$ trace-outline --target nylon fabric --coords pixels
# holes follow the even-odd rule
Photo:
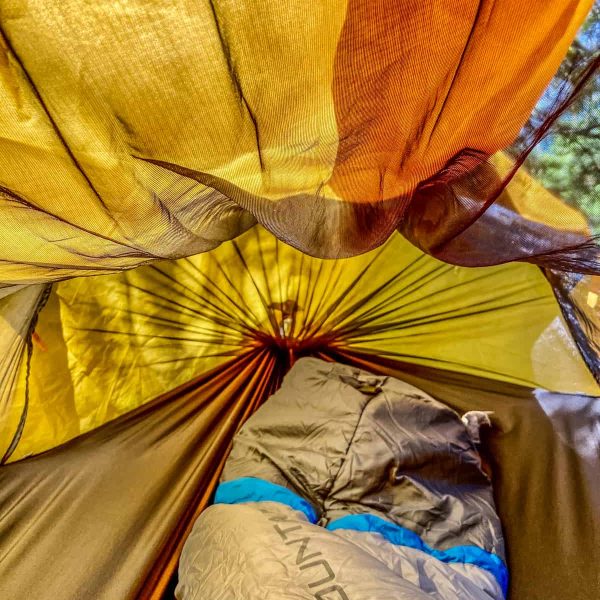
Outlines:
[[[186,535],[215,488],[232,436],[302,355],[332,359],[408,381],[457,410],[492,410],[494,425],[483,454],[496,478],[496,499],[509,542],[510,594],[530,599],[600,597],[598,543],[598,409],[600,373],[599,233],[597,169],[600,3],[587,0],[524,3],[513,0],[467,0],[459,11],[440,0],[276,2],[265,0],[61,2],[60,6],[37,0],[0,0],[0,457],[0,507],[0,597],[160,598],[169,585]],[[369,534],[345,531],[343,541],[360,546]],[[47,556],[55,557],[60,578],[48,570]],[[50,296],[39,286],[54,281]],[[558,556],[539,549],[562,548]]]
[[[521,130],[556,72],[592,5],[592,0],[523,3],[516,0],[463,0],[460,11],[439,0],[384,0],[374,8],[369,0],[329,0],[280,3],[266,0],[162,1],[150,7],[143,1],[86,4],[70,0],[53,7],[40,0],[4,0],[0,4],[0,204],[0,280],[5,284],[39,283],[92,274],[103,274],[210,250],[259,222],[282,240],[311,255],[334,258],[354,255],[380,246],[397,228],[422,248],[449,263],[487,265],[505,261],[508,240],[513,260],[528,260],[561,269],[595,273],[599,271],[596,238],[560,219],[559,227],[533,228],[517,209],[503,216],[490,209],[514,174],[574,97],[594,78],[599,60],[593,46],[580,54],[580,68],[570,73],[565,94],[545,97],[543,117]],[[510,168],[497,170],[494,155],[510,146],[522,131],[526,132],[510,156]],[[525,216],[544,206],[545,193],[527,198]]]
[[[452,267],[423,254],[396,234],[381,249],[350,259],[327,261],[308,257],[284,244],[258,226],[234,242],[230,242],[209,253],[99,278],[80,278],[56,284],[44,310],[40,313],[36,330],[42,345],[34,345],[30,380],[29,416],[14,459],[50,448],[119,416],[252,348],[269,348],[287,365],[290,357],[321,344],[330,344],[417,363],[560,391],[598,395],[598,386],[587,369],[565,325],[551,288],[540,271],[532,265],[514,264],[474,269]],[[23,375],[15,382],[13,399],[5,414],[4,449],[17,427],[23,408],[26,382]]]
[[[2,548],[0,566],[0,598],[52,598],[57,599],[92,598],[111,600],[137,597],[152,598],[157,589],[163,590],[177,563],[183,540],[196,515],[206,506],[216,485],[232,436],[262,397],[270,392],[271,362],[261,353],[232,362],[195,379],[146,406],[47,453],[0,468],[0,544]],[[52,555],[53,569],[46,568]]]
[[[218,597],[228,600],[292,600],[365,599],[391,597],[403,600],[423,599],[434,597],[456,597],[472,600],[501,600],[502,594],[490,573],[471,565],[469,571],[462,565],[441,563],[424,553],[382,542],[380,536],[354,532],[355,538],[348,536],[348,532],[332,532],[307,522],[289,508],[275,503],[211,506],[200,516],[187,541],[182,554],[179,583],[175,591],[178,600],[195,600]]]
[[[504,557],[501,526],[496,514],[490,481],[481,468],[479,456],[465,425],[456,413],[415,387],[390,377],[378,377],[351,367],[304,357],[298,360],[286,375],[280,388],[243,426],[234,441],[221,478],[226,482],[244,477],[256,477],[290,489],[316,507],[322,525],[355,514],[366,514],[382,518],[409,529],[439,551],[468,544]]]
[[[386,552],[387,543],[415,549],[445,563],[473,564],[493,574],[503,592],[492,597],[501,597],[507,587],[507,571],[502,561],[504,546],[500,523],[495,511],[490,481],[482,471],[478,455],[468,429],[456,413],[418,389],[391,377],[377,377],[359,369],[302,357],[285,376],[281,388],[255,412],[236,435],[223,472],[223,486],[242,491],[231,498],[236,502],[277,501],[272,491],[291,490],[293,499],[304,498],[320,511],[319,523],[329,530],[346,529],[376,533],[377,555]],[[290,584],[280,571],[288,573],[287,552],[281,553],[271,542],[270,566],[255,561],[248,548],[240,550],[239,583],[228,590],[228,597],[237,598],[269,592],[272,586],[287,590]],[[233,566],[215,567],[209,557],[192,563],[184,550],[184,561],[180,575],[181,588],[201,588],[205,596],[213,596],[225,585]],[[456,574],[440,574],[436,581],[408,579],[426,591],[441,598],[459,594],[467,598],[485,598],[488,585],[479,590],[477,577],[461,591],[452,589]],[[373,590],[366,594],[342,566],[357,558],[349,548],[339,547],[337,583],[348,597],[366,598],[391,592],[384,587],[377,591],[377,577],[372,582]],[[212,554],[214,542],[203,535],[205,515],[200,516],[189,552],[197,554],[199,544]],[[226,518],[221,517],[224,553],[238,533]],[[336,568],[331,555],[322,550],[332,579]],[[309,597],[301,582],[289,594]],[[286,538],[291,526],[278,530]],[[367,569],[359,579],[373,578]],[[257,479],[267,493],[255,489]],[[245,583],[256,579],[252,589]],[[193,596],[183,593],[184,600]]]
[[[225,437],[230,441],[240,421],[228,421],[238,409],[233,397],[241,400],[253,385],[246,378],[256,373],[254,381],[268,384],[257,390],[264,399],[274,391],[280,370],[275,367],[261,372],[260,362],[229,361],[228,369],[194,380],[161,402],[151,403],[45,454],[0,467],[0,547],[2,551],[0,595],[14,599],[41,597],[50,590],[53,600],[71,600],[82,591],[100,600],[133,597],[162,598],[176,568],[180,550],[194,520],[215,490],[226,451]],[[331,356],[381,375],[388,375],[408,381],[461,413],[471,410],[493,410],[493,428],[482,440],[482,457],[492,470],[497,504],[507,542],[510,579],[509,598],[590,600],[599,588],[597,574],[591,566],[599,564],[600,494],[597,477],[597,457],[600,452],[599,421],[596,398],[552,393],[541,395],[530,388],[444,370],[355,353],[343,355],[329,352]],[[196,489],[194,501],[172,502],[171,493]],[[69,577],[58,578],[47,566],[49,554]],[[167,472],[157,467],[156,456],[169,465]],[[72,515],[79,525],[73,529],[70,519],[60,520],[67,514]],[[232,426],[216,425],[216,414]],[[180,446],[186,438],[192,446],[188,452]],[[95,579],[81,565],[93,565]],[[22,593],[24,581],[31,587]],[[205,404],[212,396],[217,403]]]
[[[253,502],[277,502],[288,506],[303,513],[309,522],[316,523],[318,519],[313,507],[301,497],[286,488],[267,481],[252,477],[245,477],[220,483],[215,493],[214,504],[239,504]]]
[[[365,514],[344,516],[327,524],[327,529],[331,531],[344,530],[367,532],[373,532],[379,534],[387,541],[395,545],[410,547],[426,553],[442,562],[449,563],[472,564],[492,573],[501,587],[503,594],[506,595],[508,586],[508,572],[505,564],[500,558],[475,546],[455,546],[442,551],[436,550],[428,546],[414,532],[373,515]]]

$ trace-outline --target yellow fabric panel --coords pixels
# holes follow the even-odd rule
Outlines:
[[[80,421],[85,416],[79,413],[75,405],[73,376],[69,369],[58,297],[52,292],[36,326],[37,338],[34,342],[29,383],[29,399],[26,424],[23,436],[17,448],[16,457],[35,452],[35,448],[47,449],[75,436],[81,432]],[[21,377],[15,392],[11,408],[4,421],[6,432],[2,440],[3,446],[7,447],[6,438],[12,435],[16,429],[24,407],[25,399],[25,364],[26,358],[23,354]],[[32,439],[35,443],[33,451],[29,447]],[[96,397],[101,397],[103,393],[99,389]]]
[[[39,285],[22,288],[9,295],[0,298],[0,460],[10,447],[19,428],[19,423],[22,417],[24,390],[18,385],[19,379],[23,382],[26,374],[26,363],[27,355],[26,342],[32,320],[44,291],[44,286]]]
[[[335,52],[346,9],[346,2],[241,3],[237,2],[138,2],[85,4],[72,0],[53,6],[43,2],[1,1],[0,12],[5,39],[0,49],[0,184],[15,193],[17,201],[5,194],[0,235],[0,256],[20,265],[18,270],[0,268],[2,280],[29,282],[52,279],[56,267],[64,277],[97,270],[127,268],[150,259],[203,252],[234,236],[254,221],[238,213],[231,223],[221,205],[203,217],[198,207],[205,196],[216,193],[195,182],[173,183],[173,175],[138,160],[137,156],[162,159],[219,175],[246,189],[280,194],[316,188],[331,175],[337,149],[337,133],[331,88]],[[174,185],[191,187],[183,196],[170,189]],[[40,210],[24,210],[24,200]],[[244,83],[238,88],[233,75]]]
[[[106,276],[74,279],[57,284],[46,308],[42,312],[37,330],[45,351],[36,346],[33,354],[29,418],[13,459],[44,450],[103,423],[186,382],[250,348],[263,345],[283,354],[315,351],[320,347],[344,347],[416,363],[564,392],[599,393],[598,387],[586,368],[564,326],[550,287],[537,267],[521,264],[472,269],[449,266],[422,253],[396,234],[380,249],[358,257],[334,261],[311,258],[285,245],[257,225],[235,242],[229,242],[209,253]],[[13,427],[23,404],[12,404],[11,421]]]
[[[318,256],[339,256],[363,251],[360,242],[367,237],[371,248],[381,241],[369,228],[383,231],[385,218],[392,229],[405,206],[402,197],[465,148],[491,153],[509,145],[558,66],[592,0],[558,2],[509,0],[463,0],[459,9],[441,0],[367,1],[177,0],[100,2],[24,0],[0,0],[0,184],[0,281],[30,283],[129,268],[162,258],[177,258],[206,251],[240,234],[258,220],[279,236]],[[341,200],[381,208],[387,198],[398,204],[396,212],[375,223],[362,214],[357,235],[353,218],[339,215]],[[298,232],[310,228],[316,210],[341,240],[342,249]],[[282,224],[277,204],[294,198],[297,217]],[[183,179],[145,159],[183,169],[193,179]]]
[[[585,215],[574,207],[570,206],[547,190],[534,178],[529,175],[525,169],[521,168],[517,171],[505,190],[501,199],[507,201],[514,210],[523,218],[562,231],[576,232],[587,237],[590,233],[589,223]],[[507,176],[513,168],[513,161],[503,153],[497,153],[491,159],[500,176]]]

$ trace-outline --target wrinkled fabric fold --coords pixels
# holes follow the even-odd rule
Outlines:
[[[551,134],[560,117],[595,78],[599,59],[588,42],[561,93],[544,94],[593,2],[589,0],[570,0],[564,3],[468,0],[459,11],[438,0],[370,3],[366,0],[324,0],[312,3],[259,0],[202,2],[162,2],[150,8],[142,1],[86,5],[70,0],[55,8],[39,1],[4,0],[0,5],[0,203],[0,281],[6,284],[34,283],[123,270],[165,258],[172,259],[208,251],[259,222],[281,240],[313,256],[336,258],[362,253],[382,244],[396,228],[421,248],[449,263],[482,265],[523,259],[560,270],[599,273],[598,248],[593,232],[556,218],[546,207],[545,193],[514,177],[521,164]],[[587,226],[594,215],[572,199]],[[527,196],[523,204],[508,202],[506,195]],[[541,95],[541,114],[529,119]],[[543,215],[541,222],[528,218],[535,212]]]
[[[562,392],[599,395],[599,387],[580,355],[577,344],[585,337],[571,337],[554,294],[541,271],[532,265],[512,264],[476,269],[452,267],[427,256],[396,234],[380,249],[357,257],[335,261],[310,258],[284,244],[261,227],[254,227],[238,240],[226,243],[209,253],[97,278],[79,278],[55,284],[35,327],[38,341],[32,347],[30,378],[22,370],[16,380],[0,375],[12,389],[0,442],[4,453],[18,427],[29,386],[28,417],[13,459],[44,451],[121,415],[252,348],[266,348],[288,366],[301,354],[324,345],[348,347],[380,356]],[[569,323],[577,331],[577,321]]]

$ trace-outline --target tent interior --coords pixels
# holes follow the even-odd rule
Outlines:
[[[33,307],[43,298],[30,358],[14,368],[13,399],[5,416],[3,448],[9,447],[17,430],[20,437],[6,465],[0,469],[6,573],[1,582],[6,596],[78,597],[167,597],[185,536],[199,512],[210,501],[233,435],[247,416],[277,388],[286,370],[299,356],[317,356],[406,380],[459,411],[492,410],[494,426],[485,439],[482,454],[492,469],[497,502],[507,541],[511,588],[516,597],[552,597],[558,588],[582,600],[595,585],[598,554],[596,512],[600,498],[597,475],[598,386],[578,352],[547,280],[536,266],[516,263],[482,268],[454,267],[429,257],[395,234],[382,248],[354,258],[330,261],[307,257],[258,227],[211,252],[111,275],[65,280],[48,288],[24,289],[2,300],[6,305],[20,296]],[[39,571],[51,554],[53,569]],[[540,552],[540,548],[560,548],[561,552]]]
[[[600,3],[576,0],[563,3],[534,2],[531,11],[515,0],[464,2],[464,16],[452,16],[437,1],[397,11],[391,1],[372,9],[365,0],[331,3],[275,2],[170,2],[152,12],[140,2],[81,6],[69,0],[60,8],[0,1],[0,575],[0,599],[173,599],[181,550],[197,518],[213,500],[235,433],[276,391],[299,358],[314,357],[408,382],[458,412],[489,411],[492,426],[484,431],[479,452],[491,478],[506,543],[510,600],[600,599],[600,221],[598,175]],[[448,47],[426,50],[444,38]]]

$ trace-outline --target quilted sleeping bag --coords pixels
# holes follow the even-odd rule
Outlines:
[[[490,480],[483,471],[472,431],[455,412],[413,386],[393,378],[377,376],[351,367],[304,357],[297,362],[285,378],[282,387],[245,424],[236,437],[212,506],[201,514],[187,540],[179,564],[178,600],[359,600],[439,598],[448,599],[503,599],[508,584],[501,525],[495,509]]]

